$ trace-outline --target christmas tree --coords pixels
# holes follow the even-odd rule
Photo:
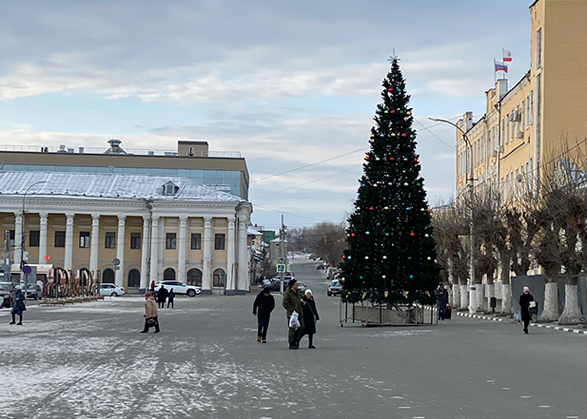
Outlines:
[[[366,156],[354,211],[349,218],[349,226],[347,230],[347,249],[344,253],[340,276],[343,287],[343,300],[352,303],[369,299],[376,304],[411,305],[415,303],[432,304],[436,300],[435,289],[440,281],[439,270],[435,261],[436,253],[423,179],[420,175],[419,157],[416,153],[416,132],[412,129],[413,117],[405,87],[405,81],[400,70],[397,57],[391,57],[391,68],[383,82],[382,103],[378,105],[374,119],[377,124],[371,130],[370,149]]]

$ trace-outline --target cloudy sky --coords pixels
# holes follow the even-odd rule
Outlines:
[[[297,227],[323,221],[342,222],[355,197],[375,108],[380,99],[381,83],[389,68],[387,60],[395,47],[412,98],[418,147],[431,206],[449,200],[454,190],[454,132],[450,126],[430,122],[429,115],[455,120],[466,111],[484,114],[484,92],[493,86],[493,58],[500,59],[502,47],[511,50],[514,60],[510,68],[510,87],[529,69],[529,0],[400,0],[298,0],[294,2],[271,0],[110,1],[58,0],[49,2],[28,0],[23,2],[2,1],[0,27],[0,145],[30,145],[106,147],[108,138],[120,138],[124,148],[176,150],[178,139],[207,140],[212,151],[239,151],[246,159],[251,176],[250,199],[254,206],[253,223],[277,229],[282,213],[288,226]]]

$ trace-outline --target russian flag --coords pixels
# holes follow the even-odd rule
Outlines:
[[[501,62],[494,61],[495,71],[495,72],[499,71],[508,72],[508,67],[505,63]]]
[[[503,62],[511,62],[512,60],[511,52],[508,50],[502,50],[503,52]]]

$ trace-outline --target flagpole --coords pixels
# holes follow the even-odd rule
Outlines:
[[[496,76],[496,62],[494,58],[494,72],[493,70],[494,76],[494,87],[497,81]]]

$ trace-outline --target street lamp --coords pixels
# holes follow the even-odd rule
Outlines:
[[[469,168],[466,168],[466,175],[468,183],[470,195],[470,203],[471,209],[469,226],[470,230],[470,234],[469,277],[468,292],[469,290],[469,312],[472,313],[476,312],[473,302],[475,299],[476,290],[474,286],[474,278],[475,274],[474,265],[474,216],[473,212],[474,208],[473,204],[474,196],[474,189],[473,184],[474,180],[473,175],[473,149],[467,135],[463,129],[453,122],[445,119],[428,117],[429,120],[436,122],[446,123],[453,126],[461,133],[467,147],[471,153],[470,159],[466,149],[466,161],[465,166],[467,166],[467,159]]]
[[[25,265],[24,258],[25,228],[26,223],[25,222],[25,209],[26,197],[28,193],[32,188],[33,186],[48,182],[43,180],[44,181],[38,181],[33,183],[28,187],[24,193],[23,197],[22,208],[22,226],[21,230],[20,259],[20,265],[21,275]],[[27,285],[26,280],[28,278],[28,274],[25,274],[25,294]],[[22,280],[22,275],[21,278]]]

